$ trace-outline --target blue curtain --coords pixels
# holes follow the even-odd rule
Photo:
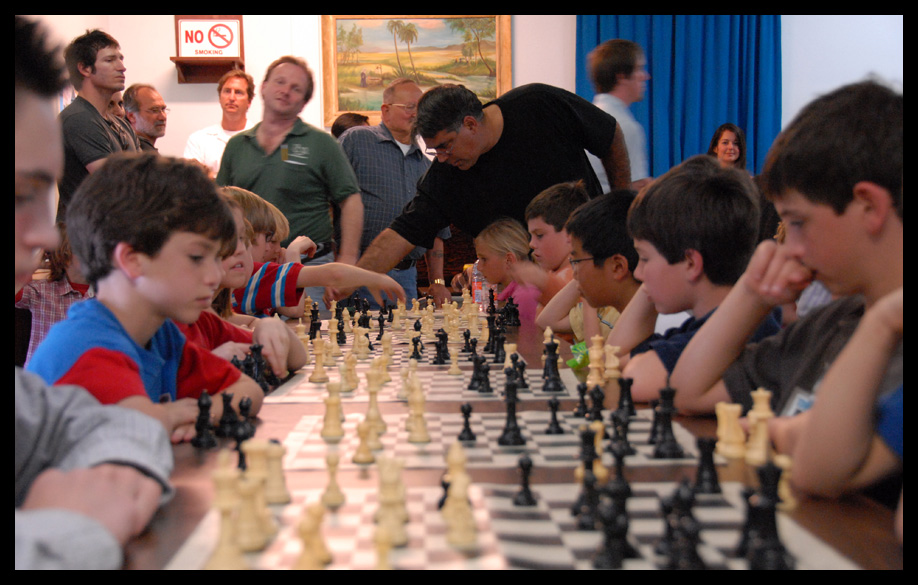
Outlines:
[[[586,56],[594,47],[608,39],[618,38],[631,40],[643,46],[651,79],[644,100],[631,106],[632,111],[647,133],[651,174],[658,176],[690,156],[706,152],[716,128],[723,123],[732,122],[744,130],[747,141],[747,169],[755,174],[759,172],[768,149],[780,130],[781,118],[781,60],[780,15],[579,15],[577,19],[577,59],[576,92],[590,101],[595,93],[586,68]]]

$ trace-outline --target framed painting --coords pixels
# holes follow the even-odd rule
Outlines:
[[[512,88],[510,15],[350,15],[346,16],[322,15],[324,116],[325,126],[330,127],[338,116],[349,111],[369,116],[371,125],[379,123],[383,89],[396,78],[407,77],[415,80],[423,91],[444,83],[463,84],[477,94],[484,104]]]

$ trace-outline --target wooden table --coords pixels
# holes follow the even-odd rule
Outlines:
[[[839,500],[802,499],[792,518],[800,525],[861,567],[867,569],[903,569],[902,549],[893,533],[893,512],[865,497],[855,496]],[[129,544],[126,550],[126,568],[143,569],[164,568],[212,506],[213,487],[210,475],[215,466],[216,450],[201,453],[187,444],[174,446],[176,464],[172,478],[176,496],[157,513],[149,529]],[[259,415],[257,437],[283,439],[304,415],[324,413],[324,404],[276,404],[266,403]],[[694,478],[695,468],[671,465],[667,466],[627,468],[627,477],[630,482],[678,481],[685,477]],[[509,333],[518,344],[518,351],[529,364],[538,364],[543,347],[541,332],[534,327],[523,327]],[[517,468],[486,469],[469,468],[472,481],[519,485],[519,472]],[[286,475],[288,489],[325,488],[327,474],[323,471],[289,471]],[[571,482],[573,463],[570,467],[534,468],[531,480],[534,485]],[[407,469],[402,476],[406,486],[438,486],[443,469]],[[719,468],[720,480],[750,482],[754,472],[742,462],[734,460]],[[716,424],[712,418],[693,418],[676,416],[676,420],[696,436],[714,436]],[[368,481],[366,473],[342,469],[337,476],[343,488],[356,486],[373,487],[376,481]],[[427,412],[458,412],[459,402],[427,402]],[[404,403],[379,403],[383,415],[406,412]],[[503,405],[498,402],[475,405],[476,411],[502,411]],[[543,403],[522,403],[520,409],[548,409]],[[346,404],[345,412],[365,412],[365,405]],[[576,401],[569,399],[562,402],[562,408],[572,409]],[[562,344],[563,357],[570,357],[569,346]]]

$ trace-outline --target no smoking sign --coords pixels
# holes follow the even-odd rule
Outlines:
[[[222,21],[214,20],[179,20],[179,57],[240,57],[239,29],[239,21],[233,20]]]

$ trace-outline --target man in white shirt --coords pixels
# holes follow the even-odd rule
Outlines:
[[[589,72],[596,91],[593,102],[598,107],[613,116],[621,127],[627,148],[631,165],[632,188],[638,190],[652,181],[648,168],[646,136],[643,128],[628,109],[630,105],[643,99],[650,76],[645,69],[646,59],[640,46],[633,42],[621,39],[612,39],[601,44],[590,53],[588,59]],[[598,159],[590,154],[590,160],[605,193],[609,191],[609,184],[603,167]]]
[[[226,144],[233,135],[249,127],[246,114],[254,98],[255,86],[253,78],[242,70],[235,69],[226,73],[218,82],[218,91],[219,101],[223,114],[221,123],[212,125],[195,132],[188,139],[183,158],[195,159],[208,167],[211,178],[216,177]]]

